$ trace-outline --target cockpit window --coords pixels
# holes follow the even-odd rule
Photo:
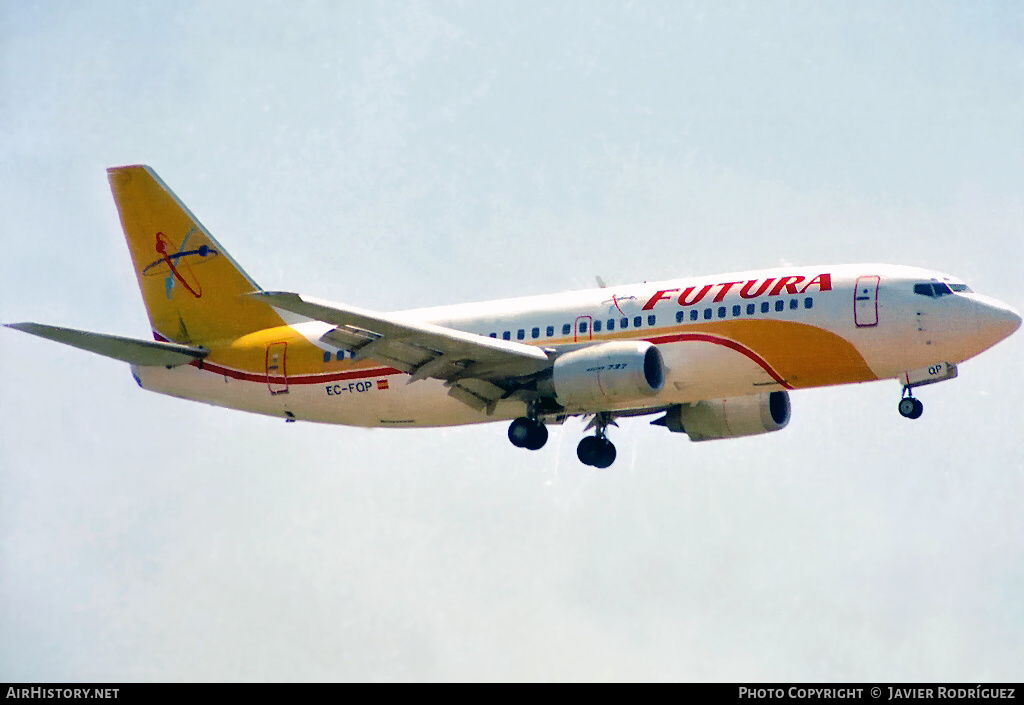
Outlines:
[[[940,297],[946,295],[952,294],[951,288],[944,283],[938,282],[920,283],[914,285],[914,293],[920,295],[932,297]]]
[[[959,284],[951,283],[947,286],[954,292],[961,293],[974,293],[966,284]]]

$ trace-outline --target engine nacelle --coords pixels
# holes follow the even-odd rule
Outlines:
[[[678,405],[671,408],[665,418],[663,424],[673,432],[686,432],[692,441],[701,441],[754,435],[781,430],[788,424],[791,410],[788,393],[784,391],[774,391],[757,395],[701,401],[692,405]]]
[[[576,410],[605,410],[611,405],[655,396],[664,387],[665,373],[662,357],[656,346],[648,342],[636,341],[621,341],[594,345],[561,355],[553,362],[552,381],[557,401],[566,408]]]

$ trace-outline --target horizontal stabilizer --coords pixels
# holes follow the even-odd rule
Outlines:
[[[102,334],[28,322],[23,323],[4,324],[8,327],[125,362],[141,366],[180,366],[205,357],[210,352],[206,349],[166,342],[152,341]]]

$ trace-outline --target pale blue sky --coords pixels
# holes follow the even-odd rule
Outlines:
[[[1014,2],[513,3],[42,2],[0,1],[0,322],[31,320],[144,337],[148,327],[103,170],[116,164],[150,163],[259,283],[382,310],[590,287],[597,273],[612,284],[778,265],[877,260],[955,272],[977,289],[1024,309],[1024,8]],[[960,379],[921,391],[926,415],[915,423],[898,417],[896,382],[794,393],[792,423],[781,434],[698,445],[635,419],[614,430],[620,460],[606,472],[583,468],[574,457],[582,424],[570,420],[538,454],[511,448],[503,424],[409,432],[291,424],[143,393],[121,364],[2,330],[0,363],[8,374],[0,393],[0,680],[524,679],[963,680],[1019,679],[1024,658],[1024,490],[1022,333],[962,367]]]

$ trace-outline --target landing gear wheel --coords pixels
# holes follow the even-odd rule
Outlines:
[[[616,457],[616,450],[613,444],[605,437],[607,426],[613,425],[617,426],[614,420],[614,415],[610,412],[597,412],[586,429],[595,428],[595,435],[583,438],[578,445],[577,452],[578,457],[583,464],[598,468],[607,468],[613,463]]]
[[[900,414],[906,418],[913,419],[919,418],[923,413],[923,403],[918,399],[911,397],[905,397],[899,402],[898,409]]]
[[[521,417],[514,420],[510,425],[508,431],[508,437],[511,443],[517,447],[526,447],[530,434],[530,428],[532,424],[529,418]]]
[[[511,422],[508,432],[509,440],[514,446],[531,450],[537,450],[544,446],[548,438],[548,432],[546,426],[541,422],[525,417],[520,417]]]
[[[590,466],[595,466],[595,462],[600,451],[600,440],[593,436],[587,436],[582,439],[578,445],[577,450],[578,459],[585,465]]]
[[[577,450],[578,458],[583,464],[601,469],[609,467],[614,461],[616,457],[616,450],[613,444],[605,438],[601,438],[593,436],[587,436],[580,441]]]
[[[545,425],[538,421],[533,421],[533,427],[527,443],[524,447],[530,450],[538,450],[544,446],[548,439],[548,431]]]
[[[599,440],[599,450],[598,455],[592,466],[602,469],[606,468],[613,464],[617,454],[615,447],[609,440],[603,438]]]

